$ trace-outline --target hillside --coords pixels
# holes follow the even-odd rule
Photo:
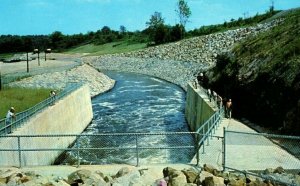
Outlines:
[[[143,58],[183,61],[204,65],[211,69],[205,73],[209,78],[209,87],[214,90],[225,98],[232,98],[234,101],[234,117],[240,118],[245,117],[262,125],[276,130],[279,129],[283,132],[291,134],[299,134],[300,121],[300,101],[299,97],[300,93],[300,64],[299,60],[300,46],[299,36],[300,20],[300,9],[295,9],[291,11],[283,11],[267,21],[256,25],[187,39],[172,43],[151,47],[136,51],[124,53],[114,54],[112,56]]]
[[[300,8],[290,11],[281,13],[275,17],[285,20],[282,23],[266,32],[250,37],[235,46],[233,50],[222,55],[219,55],[216,66],[210,73],[210,83],[213,88],[228,98],[231,97],[234,101],[234,115],[240,117],[246,117],[257,122],[266,127],[279,130],[289,134],[300,134]]]
[[[240,28],[232,30],[228,30],[224,32],[217,33],[185,39],[180,41],[152,47],[136,51],[125,53],[115,54],[118,56],[128,57],[145,58],[155,58],[163,60],[170,60],[185,61],[206,64],[210,66],[214,66],[216,62],[217,56],[222,53],[231,50],[234,45],[240,41],[252,35],[256,35],[259,33],[264,32],[277,25],[280,24],[281,20],[277,19],[263,24],[258,24],[254,26]]]

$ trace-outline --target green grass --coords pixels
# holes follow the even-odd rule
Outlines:
[[[0,56],[0,60],[3,59],[5,59],[13,57],[14,54],[12,53],[1,53]]]
[[[140,49],[145,48],[147,44],[145,43],[134,43],[130,44],[126,41],[120,41],[118,42],[114,42],[101,45],[88,44],[84,45],[74,48],[68,50],[64,53],[70,54],[77,53],[89,53],[89,55],[97,55],[110,54],[119,53],[128,52]]]
[[[267,32],[263,33],[251,38],[249,38],[240,44],[235,47],[234,52],[236,54],[237,60],[236,61],[242,66],[252,63],[255,59],[259,59],[263,62],[257,64],[256,66],[259,67],[260,71],[269,73],[276,79],[283,78],[285,83],[288,84],[292,83],[296,75],[300,69],[300,34],[299,30],[300,26],[300,9],[298,9],[289,13],[284,16],[285,22]],[[290,75],[294,74],[294,76]]]
[[[6,88],[1,90],[0,93],[0,117],[1,119],[5,117],[7,112],[12,105],[15,109],[17,113],[25,110],[33,106],[49,97],[49,95],[50,89],[41,89],[15,88],[6,87]]]

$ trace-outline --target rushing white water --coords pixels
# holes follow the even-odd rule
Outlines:
[[[162,80],[152,77],[139,74],[111,72],[107,72],[106,74],[117,81],[116,85],[111,91],[92,99],[94,117],[93,121],[82,134],[117,133],[149,133],[180,132],[189,132],[188,127],[184,117],[185,93],[180,87]],[[120,150],[111,150],[85,151],[80,153],[81,161],[92,164],[121,163],[132,163],[136,162],[136,151],[131,149],[124,149]],[[140,149],[139,154],[140,162],[145,163],[187,162],[190,160],[193,154],[193,150],[181,149]],[[189,134],[183,135],[143,135],[138,137],[138,145],[141,147],[173,147],[179,145],[193,145],[193,137]],[[87,137],[80,141],[80,147],[93,147],[97,148],[102,147],[135,147],[136,143],[136,136],[115,136],[95,137]]]

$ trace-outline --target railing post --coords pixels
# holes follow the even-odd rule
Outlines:
[[[137,168],[139,165],[139,153],[138,140],[138,135],[135,135],[136,139],[135,138],[136,144],[136,151],[137,165],[136,164]]]
[[[223,167],[223,171],[225,171],[226,163],[226,129],[227,128],[223,127],[223,164],[222,162]]]
[[[207,127],[207,131],[205,135],[206,135],[207,143],[207,147],[209,144],[209,136],[210,138],[209,133],[210,124],[209,126],[210,122],[209,120]]]
[[[8,129],[7,125],[7,121],[5,119],[5,133],[7,136],[8,132],[8,130],[7,127]]]
[[[212,140],[214,138],[212,137],[213,135],[213,130],[215,121],[214,117],[215,119],[215,115],[214,114],[212,122],[210,128],[211,128],[210,135]]]
[[[203,149],[202,153],[205,154],[205,125],[202,129],[202,140],[201,138],[202,142],[202,145]]]
[[[19,163],[19,168],[23,167],[22,166],[22,162],[21,153],[21,147],[20,140],[20,136],[17,137],[18,145],[18,149]]]
[[[198,133],[196,133],[196,143],[195,148],[197,152],[196,153],[196,166],[200,165],[199,164],[200,154],[199,156],[200,147],[200,143],[199,145],[200,139],[200,134]]]
[[[216,119],[213,124],[213,133],[214,135],[216,131],[217,121],[218,118],[216,117],[217,115],[215,113],[215,117]],[[217,112],[218,112],[218,111],[217,110]]]
[[[77,169],[80,165],[80,150],[79,141],[80,137],[78,136],[76,136],[77,140],[76,144],[77,152]]]

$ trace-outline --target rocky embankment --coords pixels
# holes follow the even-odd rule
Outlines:
[[[272,21],[254,26],[236,29],[218,33],[197,37],[186,39],[173,43],[151,47],[141,50],[127,53],[117,54],[115,55],[124,57],[147,58],[154,58],[164,60],[170,60],[183,61],[194,62],[202,64],[214,65],[216,61],[216,57],[221,53],[229,51],[234,45],[236,43],[246,38],[246,37],[253,36],[259,33],[264,32],[275,26],[279,24],[284,20],[281,19],[277,19]]]
[[[234,44],[249,36],[253,36],[261,32],[263,32],[281,23],[281,18],[270,22],[250,27],[231,30],[225,32],[187,39],[173,43],[152,47],[133,52],[100,56],[98,57],[87,57],[83,58],[83,61],[100,70],[111,70],[140,73],[158,77],[179,85],[186,90],[187,82],[194,80],[198,73],[205,71],[214,66],[218,55],[224,52],[231,50]]]
[[[261,175],[262,178],[252,176],[248,174],[240,173],[222,172],[209,165],[205,164],[202,170],[198,168],[194,167],[185,168],[181,169],[169,167],[162,168],[159,170],[155,168],[156,172],[153,175],[154,167],[141,167],[125,166],[121,168],[108,171],[102,167],[84,168],[65,168],[64,174],[55,173],[45,174],[46,171],[36,171],[22,170],[14,168],[6,170],[0,170],[0,185],[6,185],[15,186],[19,185],[28,186],[75,186],[79,185],[86,186],[96,185],[103,186],[174,186],[195,186],[199,185],[206,186],[221,186],[225,185],[240,186],[248,185],[259,186],[264,186],[283,185],[278,182],[271,181],[276,177],[285,178],[284,182],[296,185],[300,185],[300,175],[287,174],[280,166],[274,170],[268,169],[264,171]]]
[[[44,88],[63,89],[69,83],[87,83],[90,88],[91,97],[92,97],[109,90],[114,86],[115,81],[91,67],[91,66],[85,64],[72,69],[60,72],[48,73],[37,75],[23,79],[22,80],[10,83],[9,85],[12,86],[31,88]]]
[[[109,70],[129,72],[139,73],[157,77],[168,81],[178,85],[185,89],[187,86],[187,82],[193,80],[195,76],[198,72],[208,68],[209,67],[202,64],[191,62],[183,62],[170,60],[147,59],[128,57],[120,57],[108,55],[97,57],[88,57],[83,59],[83,61],[96,68],[100,70]]]

